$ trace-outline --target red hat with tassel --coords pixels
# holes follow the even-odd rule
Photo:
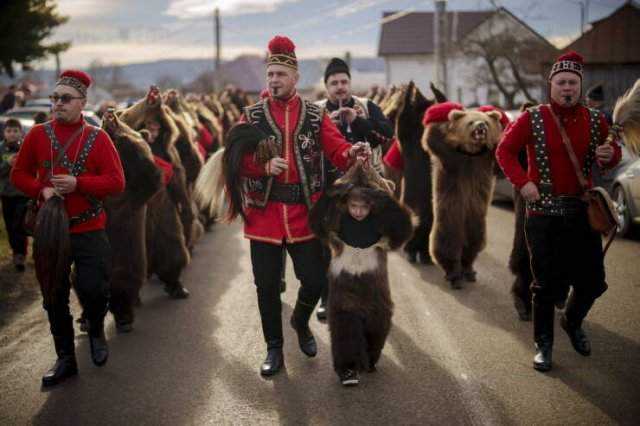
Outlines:
[[[269,53],[267,61],[267,65],[271,65],[276,64],[285,66],[298,71],[298,64],[295,52],[295,45],[288,37],[277,35],[270,40],[268,44],[268,49]]]

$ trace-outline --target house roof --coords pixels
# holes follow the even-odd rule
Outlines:
[[[433,28],[434,12],[417,12],[401,15],[397,12],[384,12],[382,29],[378,49],[378,56],[398,54],[426,54],[434,52],[434,39]],[[460,40],[495,12],[491,11],[451,11],[446,13],[450,33],[453,40]],[[388,19],[395,14],[400,16],[396,19]]]
[[[640,63],[640,50],[636,44],[640,38],[640,8],[632,2],[628,1],[610,15],[606,17],[591,23],[592,27],[563,50],[567,51],[571,50],[579,52],[584,58],[586,64],[623,64]]]

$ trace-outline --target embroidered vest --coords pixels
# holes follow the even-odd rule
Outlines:
[[[312,205],[311,195],[324,189],[325,174],[324,155],[320,141],[320,133],[324,109],[305,100],[301,100],[300,112],[293,135],[293,150],[305,203],[309,209]],[[285,138],[272,116],[268,106],[268,101],[264,99],[253,105],[244,108],[244,112],[248,122],[258,127],[275,141],[282,156]],[[274,179],[272,175],[256,178],[243,178],[243,184],[249,205],[257,207],[264,207],[268,202]]]
[[[533,203],[529,203],[527,208],[531,211],[548,215],[559,216],[563,214],[557,197],[552,191],[552,179],[542,115],[540,109],[540,105],[529,109],[534,140],[535,156],[540,180],[538,187],[540,195],[540,199]],[[590,141],[584,165],[582,171],[585,177],[589,177],[595,158],[595,151],[598,145],[600,136],[599,127],[600,111],[590,108]]]
[[[87,125],[91,132],[86,140],[85,140],[81,150],[73,163],[69,159],[67,153],[64,154],[60,163],[72,176],[77,177],[86,170],[85,166],[89,155],[94,145],[101,128],[91,125]],[[92,207],[76,216],[69,218],[71,226],[83,223],[98,216],[102,212],[103,208],[102,202],[93,196],[87,195],[86,197]],[[47,121],[44,125],[46,133],[52,145],[54,152],[59,152],[62,147],[55,134],[51,121]]]

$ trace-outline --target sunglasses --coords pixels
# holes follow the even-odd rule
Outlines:
[[[72,101],[70,100],[77,99],[83,99],[85,98],[81,96],[77,97],[72,96],[68,94],[60,95],[55,94],[49,96],[50,101],[54,104],[55,104],[60,100],[61,100],[63,104],[67,104]]]

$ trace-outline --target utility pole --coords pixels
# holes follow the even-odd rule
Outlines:
[[[447,61],[448,29],[448,22],[446,10],[446,4],[447,0],[434,0],[435,7],[434,20],[434,45],[435,67],[435,78],[437,87],[446,95],[448,96]]]
[[[216,7],[214,11],[214,44],[215,48],[214,61],[214,72],[212,73],[213,77],[213,87],[214,91],[217,91],[217,87],[216,74],[218,72],[220,64],[221,49],[220,46],[220,25],[219,8]]]
[[[585,28],[588,22],[588,11],[590,4],[590,0],[582,0],[577,3],[579,5],[580,9],[580,23],[581,35],[583,35],[585,31]]]
[[[345,62],[346,62],[348,67],[351,69],[352,57],[351,53],[350,51],[346,51],[345,54]]]

